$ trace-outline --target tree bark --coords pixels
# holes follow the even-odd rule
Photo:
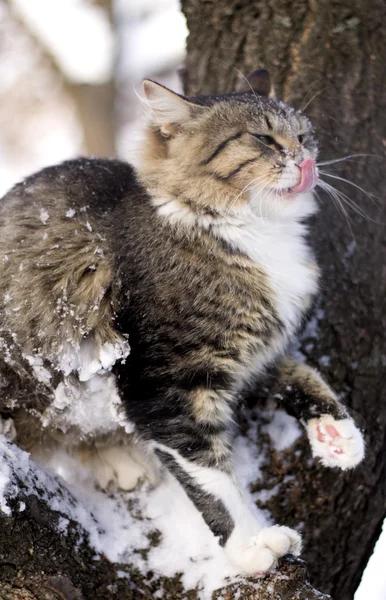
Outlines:
[[[321,210],[312,229],[311,238],[324,274],[322,297],[313,318],[317,328],[317,336],[306,330],[301,349],[310,363],[318,367],[352,410],[357,423],[365,429],[367,448],[366,459],[356,470],[346,473],[328,470],[314,463],[305,471],[310,454],[305,440],[299,443],[300,458],[272,456],[272,463],[267,466],[265,484],[279,485],[279,492],[266,504],[276,521],[290,525],[303,524],[304,552],[313,584],[341,600],[351,600],[380,532],[385,513],[386,485],[385,310],[386,215],[384,193],[385,178],[386,36],[383,26],[386,16],[386,4],[381,0],[327,0],[323,1],[247,0],[181,0],[189,30],[187,62],[182,76],[187,94],[233,91],[240,73],[246,74],[259,66],[268,68],[272,75],[277,96],[298,108],[305,107],[316,129],[322,161],[352,154],[373,155],[322,168],[353,181],[374,196],[369,196],[339,180],[322,177],[345,192],[359,208],[347,207],[348,219],[338,212],[331,199],[320,192]],[[284,482],[287,474],[295,477],[289,485]]]

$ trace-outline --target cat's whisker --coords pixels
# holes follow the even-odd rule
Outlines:
[[[351,221],[350,217],[341,200],[337,194],[335,193],[336,191],[334,188],[326,187],[322,184],[326,183],[321,181],[322,185],[317,184],[326,192],[333,202],[334,206],[342,213],[346,220],[351,234],[355,241],[355,236],[351,225]]]
[[[255,98],[258,98],[258,96],[253,88],[251,84],[247,78],[242,72],[232,65],[233,70],[236,71],[247,84]]]
[[[326,176],[342,181],[358,189],[377,206],[379,205],[375,202],[374,198],[377,200],[381,200],[380,198],[374,195],[369,193],[361,187],[350,180],[327,172],[319,169],[319,173]]]
[[[369,218],[367,214],[361,208],[345,194],[339,190],[338,190],[333,186],[324,181],[319,179],[318,185],[326,191],[330,191],[333,196],[346,204],[361,216],[365,218]]]
[[[276,174],[268,174],[265,181],[263,181],[263,186],[260,185],[260,183],[256,184],[253,188],[253,189],[257,189],[261,192],[258,196],[259,204],[259,214],[262,215],[262,208],[263,202],[269,193],[273,191],[273,189],[268,185],[273,182],[276,177]]]
[[[343,202],[349,206],[352,210],[362,217],[378,225],[380,222],[373,219],[356,203],[350,198],[345,194],[323,180],[319,179],[318,185],[323,189],[327,191],[328,190]]]
[[[151,114],[151,108],[149,103],[148,100],[139,94],[135,86],[133,86],[133,90],[135,95],[139,101],[140,101],[138,106],[139,106],[142,111],[144,116],[147,117]]]
[[[382,157],[378,155],[359,153],[361,154],[354,154],[327,161],[323,161],[319,162],[316,163],[317,167],[330,165],[350,160],[354,158],[365,157],[376,158],[382,160]]]
[[[266,177],[266,173],[249,182],[241,191],[238,195],[233,198],[226,208],[226,210],[225,214],[229,214],[229,212],[231,208],[240,197],[245,193],[254,189],[254,184],[262,180]]]
[[[321,81],[321,78],[319,77],[308,86],[303,97],[303,101],[307,103],[307,99],[310,93],[312,93],[312,89]]]
[[[315,98],[328,89],[327,87],[317,91],[310,99],[310,100],[300,109],[303,113],[306,109]]]
[[[235,203],[242,195],[248,191],[249,191],[251,184],[251,182],[249,182],[234,198],[230,201],[226,208],[225,214],[229,214],[230,210]]]
[[[261,176],[250,182],[250,188],[248,191],[258,190],[261,192],[266,189],[268,183],[272,181],[272,176],[269,174],[265,174]]]

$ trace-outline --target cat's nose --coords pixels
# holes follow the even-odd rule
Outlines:
[[[311,158],[307,158],[301,162],[298,166],[300,171],[300,179],[299,183],[295,186],[291,188],[291,192],[298,193],[302,193],[311,191],[317,185],[318,177],[317,169],[315,160]]]

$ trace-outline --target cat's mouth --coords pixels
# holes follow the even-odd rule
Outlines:
[[[290,172],[285,174],[285,176],[289,184],[289,187],[281,186],[276,187],[276,191],[281,197],[289,200],[294,198],[298,195],[312,191],[318,183],[318,173],[316,163],[313,158],[307,158],[297,165],[291,166]]]
[[[308,192],[315,188],[317,184],[318,180],[318,176],[316,164],[315,160],[312,158],[307,158],[298,165],[300,172],[300,180],[298,184],[292,187],[288,191],[289,193],[296,194]]]

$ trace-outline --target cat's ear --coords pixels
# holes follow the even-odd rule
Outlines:
[[[182,96],[151,80],[145,79],[143,82],[143,88],[148,104],[152,111],[154,117],[154,121],[160,126],[161,133],[167,137],[171,135],[177,131],[178,127],[192,120],[202,107],[192,104]]]
[[[261,96],[266,97],[273,97],[273,92],[270,74],[266,69],[256,69],[247,76],[242,78],[239,82],[237,86],[236,91],[241,93],[248,92],[253,92]]]

